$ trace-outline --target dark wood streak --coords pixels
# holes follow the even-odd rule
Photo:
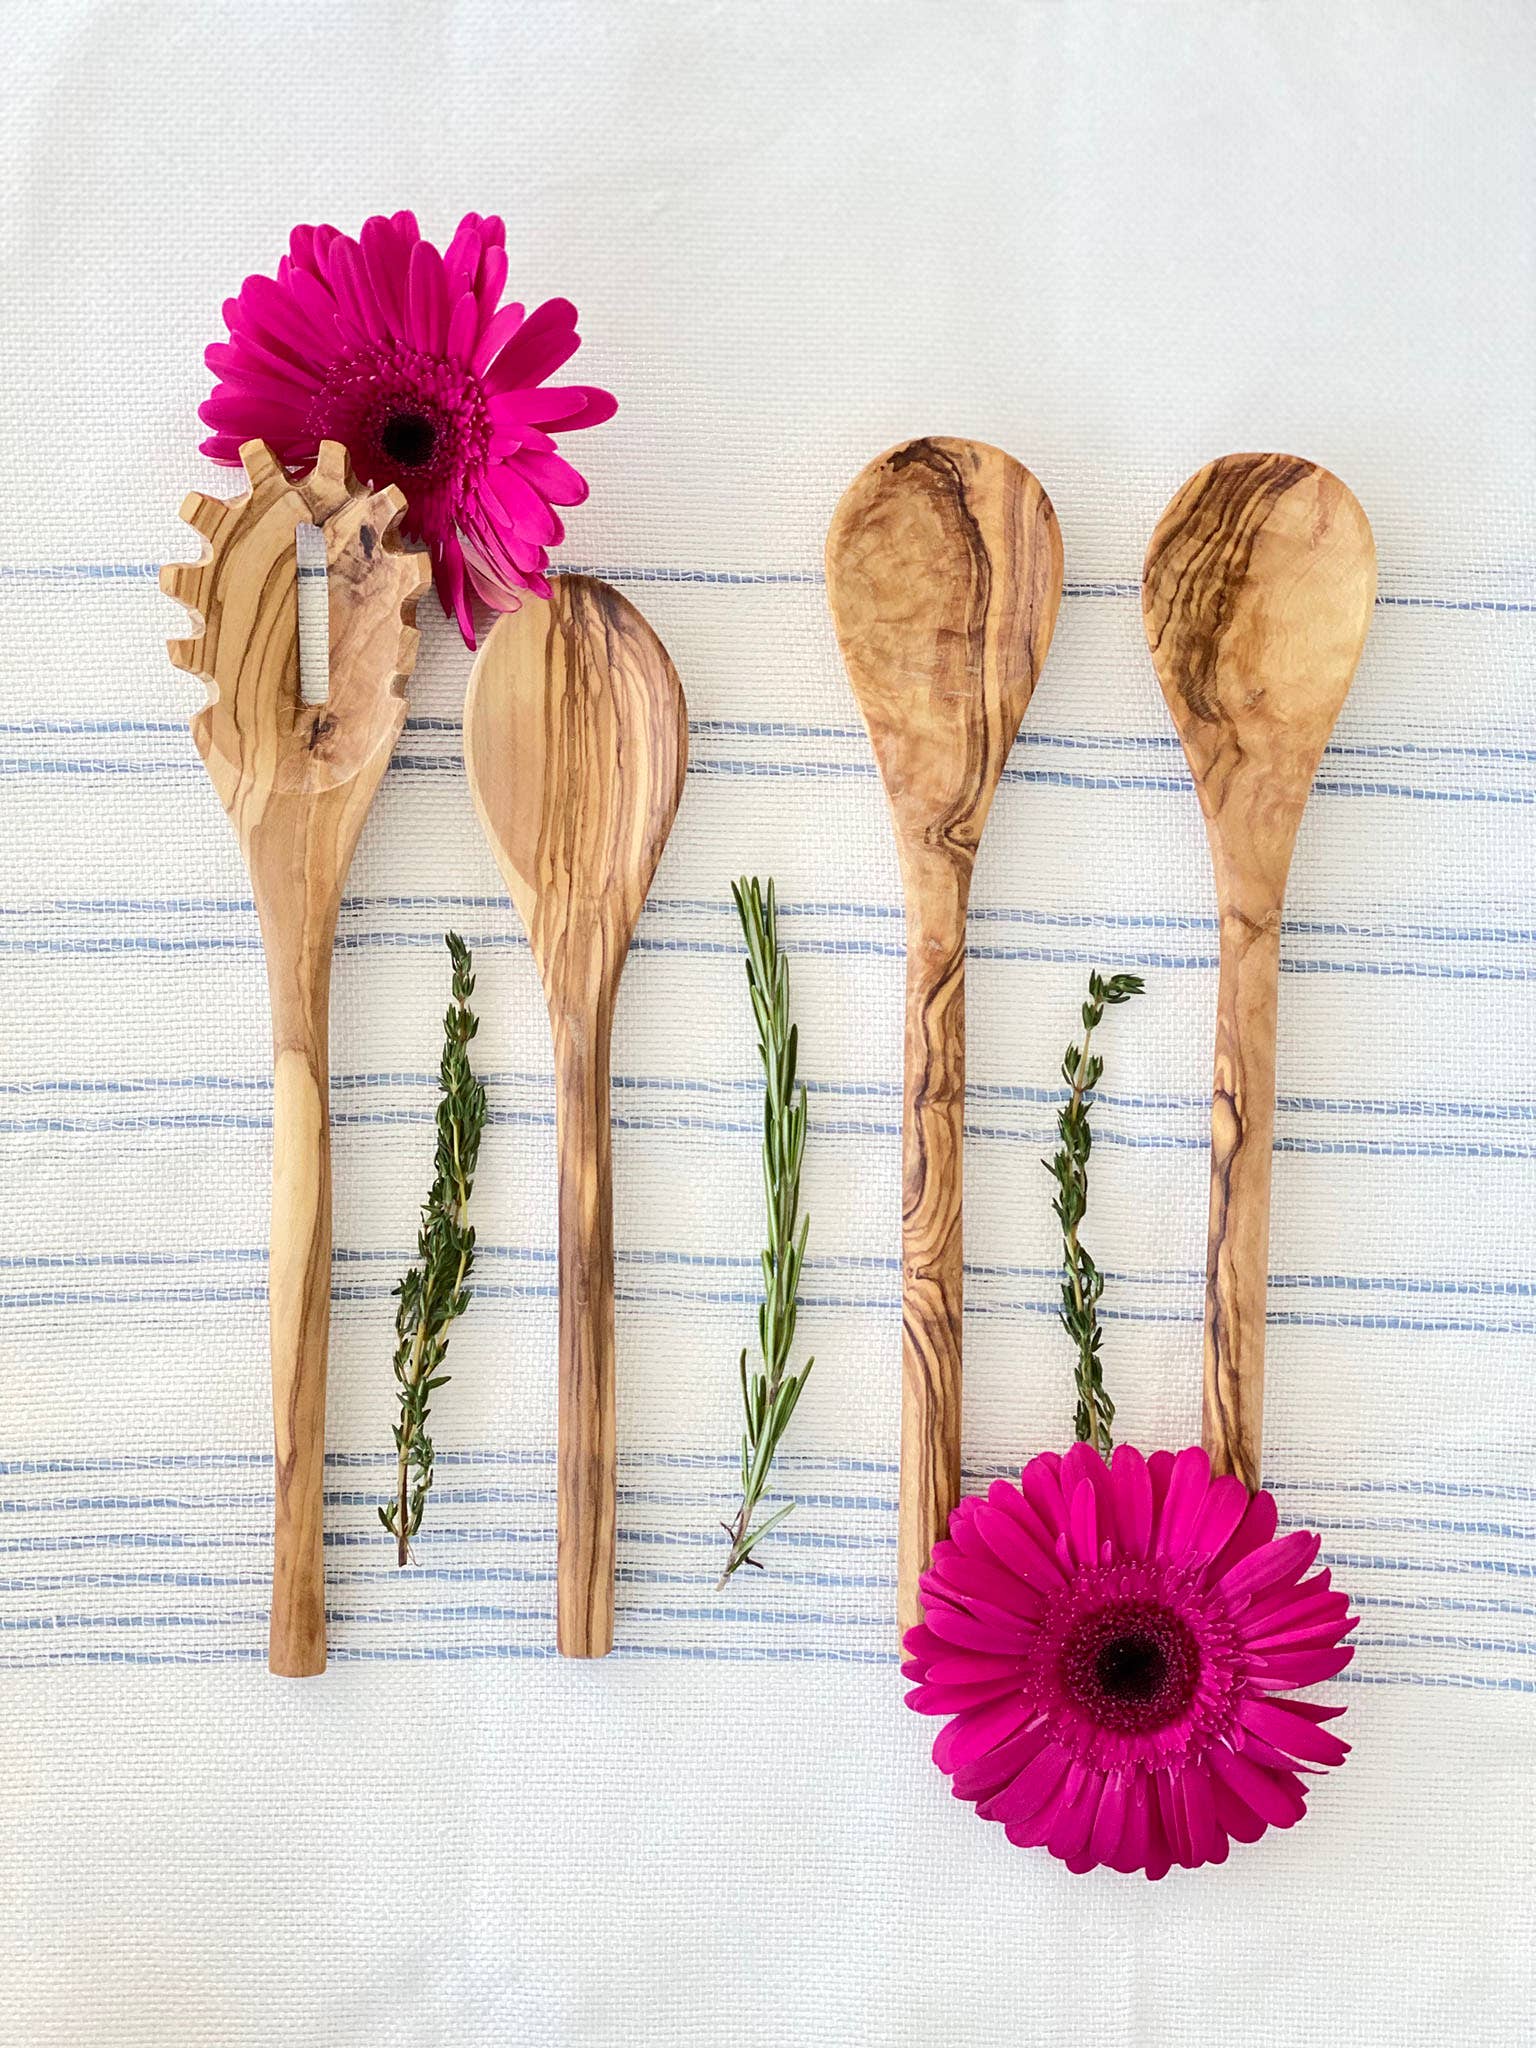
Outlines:
[[[1168,506],[1149,546],[1143,577],[1143,613],[1149,648],[1199,794],[1213,860],[1221,937],[1212,1105],[1212,1163],[1205,1329],[1204,1437],[1215,1467],[1257,1487],[1261,1469],[1263,1374],[1281,916],[1296,835],[1319,760],[1359,660],[1375,594],[1375,554],[1368,524],[1356,500],[1332,474],[1292,456],[1247,453],[1222,459],[1188,481]]]
[[[403,554],[393,533],[405,503],[398,491],[369,493],[351,476],[341,444],[325,442],[310,476],[291,481],[263,443],[241,449],[250,493],[229,503],[193,493],[181,513],[209,545],[203,562],[163,569],[161,586],[202,620],[199,631],[169,645],[173,662],[210,682],[211,702],[191,722],[194,740],[236,833],[251,877],[268,974],[274,1049],[274,1157],[269,1269],[275,1500],[269,1663],[275,1673],[300,1677],[324,1670],[326,1654],[323,1560],[323,1461],[331,1270],[331,1195],[328,1020],[331,957],[342,891],[363,823],[405,717],[404,685],[416,656],[414,602],[430,577],[425,555]],[[302,704],[299,675],[296,526],[322,526],[327,548],[330,684],[322,710]]]
[[[599,1656],[612,1646],[616,1514],[612,1160],[610,1109],[611,1038],[617,990],[633,931],[680,799],[686,764],[687,711],[674,669],[649,626],[618,592],[593,578],[555,578],[550,602],[498,620],[475,664],[465,710],[465,755],[474,802],[527,932],[546,995],[554,1052],[559,1172],[559,1416],[557,1474],[557,1641],[566,1656]]]
[[[898,1539],[898,1608],[903,1631],[922,1618],[918,1580],[959,1496],[963,1317],[963,1152],[966,912],[976,851],[995,789],[1049,645],[1061,590],[1061,543],[1054,513],[1039,483],[1012,458],[981,444],[927,437],[887,452],[856,478],[837,508],[826,545],[829,599],[842,652],[874,749],[892,812],[906,900],[907,973],[903,1145],[902,1471]]]

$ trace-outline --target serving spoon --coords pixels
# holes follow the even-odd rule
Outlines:
[[[463,716],[465,757],[472,798],[528,937],[545,992],[553,1037],[557,1123],[559,1242],[559,1354],[557,1510],[557,1643],[565,1656],[600,1657],[612,1647],[616,1504],[610,1050],[617,987],[637,920],[680,801],[687,757],[687,708],[673,665],[648,623],[620,593],[595,578],[570,574],[553,579],[551,598],[498,619],[474,665]]]
[[[1203,1381],[1203,1438],[1216,1472],[1234,1472],[1251,1490],[1259,1486],[1281,916],[1296,835],[1321,756],[1356,670],[1372,614],[1376,585],[1375,543],[1361,506],[1340,479],[1315,464],[1280,454],[1238,454],[1219,459],[1191,477],[1167,506],[1148,547],[1143,576],[1143,619],[1151,656],[1198,791],[1214,867],[1220,932]]]
[[[906,905],[906,1010],[904,1072],[902,1264],[903,1368],[898,1540],[898,1622],[902,1633],[922,1619],[919,1579],[960,1495],[963,1265],[962,1240],[966,916],[974,861],[992,798],[1050,644],[1062,588],[1062,546],[1053,507],[1034,475],[999,449],[966,440],[927,438],[895,446],[860,472],[836,508],[825,548],[828,595],[842,654],[873,747],[893,819]]]
[[[191,492],[180,512],[206,543],[202,562],[164,566],[160,586],[197,616],[198,630],[168,643],[172,662],[210,684],[210,701],[192,720],[193,738],[232,824],[250,875],[267,967],[274,1047],[273,1174],[269,1269],[270,1344],[275,1443],[275,1520],[268,1666],[279,1676],[316,1675],[326,1664],[323,1540],[325,1401],[331,1289],[331,1186],[328,1025],[331,958],[343,887],[362,826],[406,715],[404,687],[417,655],[414,604],[431,577],[427,556],[400,550],[394,531],[406,501],[394,487],[372,493],[352,476],[342,444],[323,442],[311,475],[291,480],[266,444],[251,440],[239,450],[250,491],[233,502]],[[301,524],[322,529],[326,555],[329,646],[329,694],[320,705],[301,701],[296,533]]]

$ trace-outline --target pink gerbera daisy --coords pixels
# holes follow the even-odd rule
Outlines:
[[[584,478],[557,453],[553,434],[599,424],[617,409],[612,395],[589,385],[550,387],[544,383],[579,347],[575,307],[565,299],[548,300],[526,317],[521,304],[499,305],[508,268],[502,219],[467,214],[444,252],[422,238],[413,213],[369,218],[356,241],[329,226],[296,226],[275,278],[253,275],[223,308],[230,339],[207,348],[206,363],[219,380],[199,414],[214,432],[202,447],[215,461],[237,465],[241,442],[260,437],[291,468],[311,467],[324,438],[343,442],[359,475],[375,486],[397,484],[407,496],[404,533],[427,543],[440,599],[474,648],[470,589],[497,611],[517,609],[522,591],[547,596],[548,549],[564,537],[556,506],[578,504],[588,495]]]
[[[1343,1761],[1348,1746],[1320,1725],[1343,1710],[1286,1696],[1343,1669],[1354,1652],[1342,1640],[1357,1623],[1325,1570],[1308,1577],[1320,1539],[1306,1530],[1278,1537],[1274,1498],[1229,1476],[1213,1478],[1203,1449],[1142,1454],[1121,1445],[1110,1464],[1081,1443],[1067,1453],[1035,1456],[1019,1477],[961,1501],[922,1581],[926,1622],[907,1632],[909,1703],[918,1712],[953,1716],[934,1742],[934,1760],[953,1780],[953,1790],[1021,1845],[1044,1845],[1077,1873],[1102,1864],[1160,1879],[1174,1862],[1189,1867],[1225,1861],[1229,1845],[1293,1823],[1305,1812],[1304,1772]]]

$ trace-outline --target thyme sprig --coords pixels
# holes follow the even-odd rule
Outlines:
[[[1107,1458],[1112,1448],[1111,1427],[1116,1409],[1103,1385],[1097,1305],[1105,1287],[1103,1277],[1078,1236],[1088,1197],[1087,1169],[1092,1142],[1089,1114],[1093,1093],[1103,1073],[1103,1059],[1089,1050],[1094,1032],[1102,1021],[1105,1007],[1122,1004],[1145,991],[1141,977],[1121,974],[1105,979],[1096,971],[1090,974],[1088,999],[1082,1006],[1083,1043],[1069,1045],[1061,1066],[1071,1095],[1056,1119],[1062,1146],[1046,1165],[1058,1187],[1052,1206],[1062,1228],[1064,1274],[1059,1319],[1078,1351],[1075,1375],[1078,1398],[1075,1427],[1077,1441],[1086,1441]]]
[[[772,1461],[815,1361],[809,1359],[798,1375],[786,1371],[795,1337],[798,1286],[810,1220],[799,1216],[800,1178],[807,1119],[806,1089],[796,1085],[797,1029],[789,1020],[789,965],[778,947],[775,887],[770,878],[765,896],[757,879],[743,878],[731,888],[746,942],[746,970],[765,1078],[762,1163],[766,1210],[766,1246],[762,1253],[763,1297],[757,1321],[761,1364],[749,1371],[746,1347],[738,1362],[746,1423],[741,1441],[741,1501],[733,1521],[722,1524],[731,1547],[717,1590],[744,1564],[763,1569],[754,1547],[794,1510],[793,1500],[779,1507],[754,1528],[751,1523],[768,1482]]]
[[[478,1030],[478,1019],[468,1004],[475,987],[470,949],[451,931],[445,941],[453,965],[452,998],[444,1019],[444,1044],[439,1071],[440,1099],[436,1115],[435,1176],[420,1218],[416,1263],[398,1284],[397,1345],[392,1368],[399,1388],[400,1419],[393,1429],[398,1461],[395,1497],[378,1511],[382,1525],[397,1539],[397,1565],[406,1566],[434,1475],[434,1450],[427,1428],[430,1396],[451,1377],[439,1370],[447,1355],[450,1327],[468,1305],[476,1235],[467,1218],[486,1112],[485,1088],[471,1070],[468,1049]]]

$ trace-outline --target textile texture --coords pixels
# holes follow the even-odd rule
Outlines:
[[[818,4],[54,5],[2,11],[0,394],[0,1204],[0,2042],[7,2044],[894,2044],[1515,2043],[1529,2038],[1536,1722],[1536,828],[1532,16],[1520,2]],[[1148,994],[1106,1018],[1086,1241],[1106,1271],[1104,1359],[1122,1436],[1148,1449],[1197,1439],[1216,930],[1201,816],[1144,648],[1137,591],[1144,545],[1174,488],[1216,454],[1267,447],[1325,462],[1366,507],[1382,568],[1372,633],[1300,833],[1283,940],[1265,1477],[1363,1615],[1338,1728],[1356,1747],[1300,1825],[1193,1876],[1075,1878],[954,1803],[902,1698],[894,1645],[903,929],[888,813],[828,622],[820,547],[840,490],[884,446],[929,431],[991,440],[1029,463],[1061,518],[1067,586],[1055,643],[989,820],[975,877],[969,963],[965,1465],[974,1484],[1068,1441],[1073,1406],[1047,1173],[1062,1056],[1090,968],[1141,973]],[[244,867],[186,730],[200,697],[164,656],[185,615],[156,589],[157,565],[196,554],[181,496],[240,485],[195,452],[220,304],[306,220],[343,227],[403,205],[441,242],[467,209],[507,216],[513,298],[574,298],[586,341],[568,374],[618,393],[619,415],[580,441],[592,491],[554,562],[614,580],[665,640],[690,701],[689,779],[621,989],[613,1067],[620,1517],[616,1652],[594,1667],[554,1657],[555,1198],[550,1042],[532,959],[468,800],[459,729],[470,658],[429,594],[408,723],[361,840],[339,926],[332,1017],[336,1243],[328,1441],[329,1672],[287,1684],[265,1673],[271,1482],[265,1286],[272,1074],[262,953]],[[802,1356],[817,1358],[779,1467],[797,1509],[749,1571],[716,1593],[758,1282],[760,1079],[729,881],[775,876],[810,1099]],[[412,1571],[399,1572],[374,1512],[391,1480],[393,1301],[428,1180],[450,925],[474,946],[490,1117],[475,1200],[480,1272],[434,1411],[439,1473]]]

